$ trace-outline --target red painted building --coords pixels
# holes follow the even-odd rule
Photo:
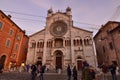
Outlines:
[[[25,31],[24,31],[17,25],[11,20],[11,16],[9,14],[8,16],[6,15],[0,10],[0,64],[3,64],[4,66],[4,70],[8,70],[10,68],[14,66],[19,67],[21,64],[22,63],[26,61],[27,50],[28,46],[28,39],[29,39],[27,35],[25,35]]]

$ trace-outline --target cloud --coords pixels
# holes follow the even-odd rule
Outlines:
[[[45,9],[51,8],[50,7],[48,1],[42,0],[31,0],[33,3]]]

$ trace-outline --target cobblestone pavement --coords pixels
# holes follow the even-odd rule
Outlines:
[[[5,72],[1,74],[0,75],[0,80],[31,80],[30,74],[26,72],[20,72],[22,73],[18,72]],[[44,76],[44,80],[67,80],[67,75],[64,73],[60,74],[54,73],[45,73]],[[101,75],[99,75],[97,79],[98,80],[103,80]],[[107,75],[107,80],[112,80],[110,75]],[[81,80],[81,77],[80,79],[81,75],[79,73],[78,80]],[[120,80],[120,75],[118,75],[117,78],[117,80]],[[36,79],[37,80],[39,80],[37,76]]]
[[[0,75],[0,80],[31,80],[31,78],[30,73],[24,72],[19,73],[21,72],[6,72],[1,74]],[[45,73],[44,76],[44,80],[67,80],[67,78],[66,74],[62,73],[64,74],[52,73]],[[37,80],[39,80],[37,76],[36,79]],[[80,79],[79,78],[79,80],[80,80]]]

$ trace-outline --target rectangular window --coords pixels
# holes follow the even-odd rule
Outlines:
[[[118,34],[120,34],[120,30],[118,30]]]
[[[15,49],[16,50],[18,50],[18,46],[19,48],[18,44],[16,44]]]
[[[111,41],[109,44],[110,49],[112,50],[113,49],[113,45]]]
[[[10,30],[9,34],[12,35],[13,34],[13,30],[10,29]]]
[[[6,45],[6,47],[10,47],[10,40],[7,40]]]
[[[2,28],[3,23],[1,21],[0,23],[0,31]]]
[[[27,54],[27,48],[24,48],[24,53]]]
[[[103,45],[103,53],[105,53],[105,47]]]

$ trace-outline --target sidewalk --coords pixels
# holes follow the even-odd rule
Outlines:
[[[106,79],[108,80],[112,80],[112,77],[110,72],[109,71],[106,75]],[[103,79],[103,75],[101,74],[97,74],[97,80],[102,80]],[[117,80],[120,80],[120,74],[117,74]]]

